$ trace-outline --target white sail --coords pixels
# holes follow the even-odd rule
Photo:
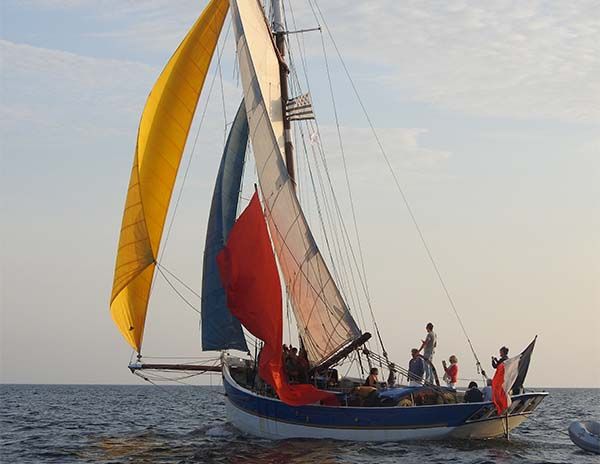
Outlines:
[[[236,39],[238,57],[253,150],[269,228],[276,253],[292,304],[298,328],[310,360],[316,363],[326,358],[351,341],[360,336],[360,332],[316,244],[301,208],[282,156],[284,143],[283,114],[278,58],[262,8],[257,0],[230,0]]]

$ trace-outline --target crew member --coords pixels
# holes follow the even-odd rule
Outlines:
[[[437,344],[437,336],[433,330],[434,326],[430,321],[426,326],[427,334],[425,340],[422,340],[422,344],[418,351],[420,352],[423,351],[423,357],[425,360],[425,377],[428,382],[433,383],[434,381],[434,377],[432,365],[433,365],[433,358]]]

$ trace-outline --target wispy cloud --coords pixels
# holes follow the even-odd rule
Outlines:
[[[57,136],[77,135],[71,139],[75,142],[95,137],[107,137],[124,136],[133,143],[138,122],[147,96],[161,69],[133,61],[95,58],[53,49],[41,48],[0,39],[0,52],[3,62],[3,71],[0,104],[0,124],[5,135],[12,134],[18,138],[35,133],[37,137],[46,138]],[[221,89],[224,93],[225,111],[230,123],[241,100],[240,92],[235,83],[224,80],[221,84],[212,69],[207,79],[191,134],[192,141],[202,119],[203,146],[209,145],[218,150],[222,147],[225,125],[221,95]],[[206,101],[209,97],[211,102],[206,108]]]
[[[409,171],[414,173],[442,170],[451,156],[450,152],[429,147],[423,142],[422,138],[428,131],[422,128],[380,128],[376,130],[392,166],[405,172]],[[375,141],[374,136],[370,128],[345,126],[340,128],[346,160],[352,170],[358,174],[366,167],[375,165],[380,171],[384,164],[384,159]],[[342,162],[341,150],[338,141],[336,128],[332,126],[325,126],[320,128],[321,141],[333,166],[341,166]]]
[[[355,74],[385,86],[401,100],[413,100],[468,114],[519,119],[547,119],[572,122],[595,123],[600,121],[600,15],[596,0],[543,3],[535,0],[482,2],[470,0],[445,3],[411,0],[407,1],[349,2],[342,0],[317,1],[336,39]],[[78,0],[28,0],[28,4],[48,8],[88,8],[103,21],[107,28],[88,32],[88,35],[106,38],[145,50],[170,51],[205,6],[192,0],[174,2],[166,0],[121,1],[107,0],[91,3]],[[314,26],[316,21],[308,1],[285,2],[291,20],[292,9],[299,28]],[[313,52],[320,53],[320,45],[314,44]]]
[[[468,0],[457,2],[389,1],[350,3],[340,0],[319,3],[336,40],[347,58],[355,61],[354,67],[367,76],[373,73],[363,72],[365,65],[377,65],[377,81],[386,85],[402,98],[432,103],[441,107],[478,115],[518,118],[539,118],[591,123],[600,121],[600,13],[596,1],[556,2],[523,1],[517,3],[505,1],[481,2]],[[300,9],[298,15],[304,25],[315,21],[309,9]]]
[[[191,25],[201,13],[207,1],[185,0],[170,1],[166,0],[100,0],[92,2],[84,0],[25,0],[19,5],[34,8],[41,8],[49,10],[76,10],[89,13],[99,20],[103,26],[102,30],[94,30],[86,32],[86,36],[113,40],[143,50],[166,52],[173,50],[173,43],[177,44],[183,37]]]
[[[67,128],[72,131],[107,131],[112,134],[132,119],[139,112],[152,79],[158,71],[145,64],[128,61],[92,58],[62,51],[42,48],[0,40],[0,53],[3,59],[3,78],[1,114],[4,129],[31,131],[32,127],[42,127],[48,130]]]

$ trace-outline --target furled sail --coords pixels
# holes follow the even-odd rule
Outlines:
[[[244,102],[242,100],[229,134],[221,161],[213,194],[207,231],[204,255],[202,289],[201,331],[202,335],[202,346],[204,350],[237,349],[243,351],[248,350],[240,322],[232,314],[226,305],[226,296],[219,275],[216,259],[217,254],[224,248],[230,231],[235,222],[248,138],[248,126]]]
[[[350,313],[318,249],[301,208],[282,157],[283,137],[283,114],[278,57],[259,1],[249,0],[231,0],[233,22],[236,35],[237,50],[252,145],[269,228],[280,267],[291,299],[298,328],[310,360],[316,363],[326,358],[351,341],[360,336],[360,331]]]
[[[121,228],[110,307],[112,317],[125,339],[136,351],[140,352],[151,284],[168,207],[180,162],[196,107],[228,8],[227,0],[211,0],[162,71],[147,100],[140,122],[132,170]]]

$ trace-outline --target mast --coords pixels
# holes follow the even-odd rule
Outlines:
[[[294,189],[294,185],[284,160],[284,123],[281,87],[284,82],[280,75],[281,58],[276,46],[272,29],[265,17],[261,3],[255,0],[230,0],[238,59],[251,140],[259,182],[263,197],[271,239],[292,305],[299,333],[302,338],[310,363],[319,364],[359,337],[361,333],[317,245]],[[296,106],[298,119],[310,110],[309,96]],[[276,17],[281,26],[281,5]],[[288,110],[288,120],[294,119]]]
[[[279,67],[281,86],[281,91],[282,109],[284,132],[284,148],[286,165],[288,173],[291,179],[295,191],[297,184],[296,185],[295,166],[290,121],[286,109],[289,98],[288,79],[289,69],[285,61],[285,32],[282,0],[272,0],[273,17],[272,30],[275,37],[275,43],[280,56]]]

